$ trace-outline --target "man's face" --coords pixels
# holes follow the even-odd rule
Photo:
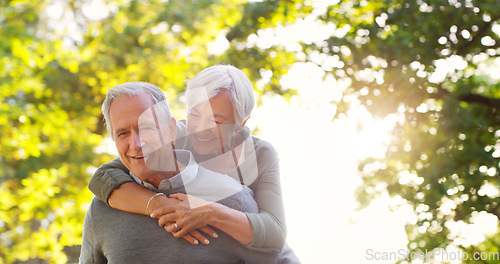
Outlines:
[[[158,172],[146,166],[146,160],[153,152],[161,147],[161,142],[168,141],[171,137],[160,139],[158,124],[150,114],[151,108],[155,103],[149,94],[145,93],[140,94],[132,97],[126,96],[120,96],[113,101],[110,108],[110,122],[115,143],[122,163],[137,177],[144,181],[147,181]],[[164,121],[168,124],[168,119]]]

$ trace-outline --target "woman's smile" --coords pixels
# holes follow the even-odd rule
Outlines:
[[[195,135],[196,139],[202,142],[209,142],[214,140],[215,139],[217,138],[213,137],[209,138],[203,137],[198,136],[198,133],[193,134]]]
[[[224,145],[231,141],[233,133],[235,121],[233,107],[229,94],[226,92],[221,92],[205,103],[194,106],[188,115],[187,124],[187,129],[193,146],[196,153],[203,155],[219,153],[225,149]]]

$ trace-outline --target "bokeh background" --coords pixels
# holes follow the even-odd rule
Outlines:
[[[114,146],[103,125],[100,106],[108,89],[125,81],[148,81],[167,91],[176,118],[183,119],[185,115],[183,96],[187,81],[202,69],[215,64],[231,64],[243,70],[253,82],[258,101],[249,125],[256,135],[268,140],[277,148],[281,161],[281,176],[288,227],[288,242],[303,263],[461,263],[457,258],[414,259],[398,253],[440,252],[500,252],[499,220],[500,100],[500,2],[496,0],[341,1],[337,0],[201,0],[191,1],[169,0],[0,0],[0,263],[78,263],[84,215],[92,197],[86,186],[97,166],[115,157]],[[483,263],[498,263],[495,255],[483,256]]]

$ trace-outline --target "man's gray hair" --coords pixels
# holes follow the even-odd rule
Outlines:
[[[102,111],[107,129],[110,136],[114,141],[114,136],[112,132],[112,129],[110,121],[110,109],[113,102],[116,98],[123,96],[128,96],[130,97],[145,93],[149,94],[155,102],[155,110],[161,110],[159,119],[166,122],[171,115],[169,107],[165,96],[163,92],[156,86],[152,84],[144,82],[128,82],[116,86],[108,90],[107,94],[102,106]]]
[[[199,73],[188,83],[186,91],[186,99],[188,110],[197,105],[206,102],[221,92],[227,90],[229,93],[234,110],[235,120],[239,125],[249,117],[253,109],[255,102],[253,91],[253,87],[249,79],[242,71],[231,65],[217,65],[204,69]]]

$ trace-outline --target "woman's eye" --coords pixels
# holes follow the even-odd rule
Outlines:
[[[220,124],[220,123],[213,119],[208,119],[207,122],[211,124],[216,124],[216,125]]]

